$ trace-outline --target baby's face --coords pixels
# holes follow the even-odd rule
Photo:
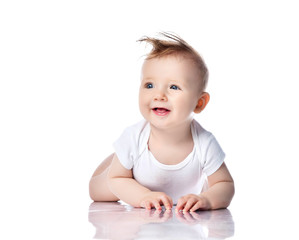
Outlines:
[[[145,61],[143,65],[141,77],[141,82],[139,94],[139,104],[140,110],[145,119],[155,126],[161,128],[177,127],[183,124],[189,124],[193,118],[193,112],[197,104],[200,97],[200,86],[199,73],[192,60],[177,56],[166,56],[166,57],[150,59]]]

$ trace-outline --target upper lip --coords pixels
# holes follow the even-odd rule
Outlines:
[[[171,111],[167,108],[165,107],[161,107],[155,106],[157,107],[153,107],[152,110],[160,109],[164,109],[168,111]]]

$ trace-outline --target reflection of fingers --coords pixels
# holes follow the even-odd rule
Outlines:
[[[154,210],[153,214],[152,215],[153,218],[155,219],[159,219],[160,217],[160,215],[162,211],[160,210]]]
[[[184,212],[183,214],[187,222],[191,223],[195,222],[195,220],[189,212]]]
[[[143,212],[143,216],[146,218],[150,218],[151,216],[151,211],[152,210],[146,209],[147,210]]]
[[[192,211],[190,211],[190,213],[193,218],[198,221],[199,220],[201,220],[201,216],[198,212]]]
[[[194,225],[199,223],[199,220],[194,217],[196,215],[194,214],[199,215],[198,213],[192,212],[176,212],[176,216],[179,221],[185,224],[190,225]],[[198,216],[197,217],[198,219]]]
[[[187,219],[186,221],[185,217],[182,212],[176,212],[176,216],[178,220],[184,223],[187,223]]]
[[[172,217],[171,212],[172,211],[165,211],[165,212],[161,210],[152,210],[153,212],[151,218],[151,222],[165,222],[167,221]]]
[[[172,218],[172,211],[166,210],[163,214],[162,219],[160,219],[164,222],[171,218]]]
[[[179,218],[183,218],[183,213],[181,212],[176,212],[176,216]]]

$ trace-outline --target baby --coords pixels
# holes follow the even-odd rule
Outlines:
[[[203,128],[192,116],[203,111],[211,98],[205,90],[208,78],[208,71],[202,58],[191,46],[178,36],[167,33],[162,33],[163,39],[146,37],[139,40],[151,44],[153,48],[144,61],[142,69],[139,96],[139,106],[144,120],[132,126],[128,127],[114,144],[115,152],[102,162],[100,166],[96,169],[90,181],[90,196],[95,201],[116,201],[121,200],[135,207],[161,210],[163,205],[168,211],[176,204],[175,211],[191,211],[216,209],[228,207],[234,195],[234,182],[224,162],[225,155],[214,136]]]

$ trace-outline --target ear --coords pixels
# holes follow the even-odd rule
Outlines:
[[[198,114],[199,113],[203,110],[204,110],[204,109],[208,103],[210,99],[210,95],[206,92],[203,92],[197,103],[196,108],[195,106],[194,112]]]

